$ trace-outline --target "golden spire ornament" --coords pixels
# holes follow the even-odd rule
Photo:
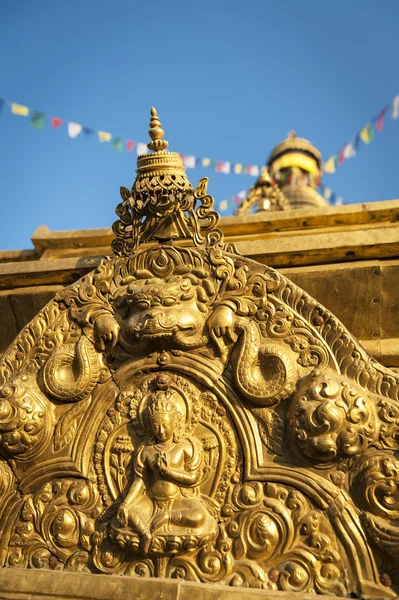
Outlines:
[[[182,158],[179,153],[167,151],[168,143],[164,138],[165,133],[156,109],[151,107],[149,135],[151,139],[147,146],[150,152],[139,155],[137,159],[136,179],[130,191],[126,188],[121,188],[122,203],[115,210],[120,219],[114,223],[113,230],[116,236],[112,246],[115,253],[125,255],[137,249],[140,243],[156,240],[160,243],[171,243],[178,239],[191,240],[194,245],[205,245],[208,234],[212,233],[212,243],[223,238],[221,232],[215,229],[219,219],[218,213],[213,210],[213,198],[206,193],[208,178],[201,179],[195,191],[187,177]]]
[[[152,141],[147,144],[147,146],[150,150],[157,151],[161,151],[166,150],[169,144],[166,140],[163,140],[164,132],[156,110],[153,106],[151,110],[150,128],[149,133]]]
[[[185,169],[180,153],[165,151],[169,144],[164,138],[165,133],[157,113],[156,109],[152,106],[151,111],[149,135],[152,140],[146,145],[152,152],[143,154],[138,157],[137,164],[137,177],[133,187],[138,191],[145,191],[152,192],[156,189],[167,188],[167,189],[176,188],[179,190],[191,190],[193,189],[185,174]]]

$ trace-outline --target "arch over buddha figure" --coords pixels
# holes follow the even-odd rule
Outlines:
[[[398,589],[399,495],[399,376],[371,358],[332,313],[278,272],[237,254],[234,247],[224,242],[205,179],[194,189],[186,176],[180,155],[169,151],[157,112],[151,111],[149,153],[138,157],[137,177],[131,190],[122,187],[112,256],[103,258],[98,268],[59,293],[18,336],[0,361],[0,557],[2,567],[45,568],[55,564],[60,569],[135,576],[172,577],[231,585],[344,596],[354,594],[372,598],[394,597]]]

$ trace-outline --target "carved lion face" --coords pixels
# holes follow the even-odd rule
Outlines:
[[[178,275],[164,280],[156,278],[144,280],[143,282],[136,282],[129,287],[126,301],[128,308],[126,316],[120,321],[121,331],[120,340],[131,345],[132,342],[161,343],[165,341],[175,342],[176,347],[190,345],[188,338],[194,338],[201,333],[204,323],[204,317],[197,305],[197,296],[196,289],[189,278]]]

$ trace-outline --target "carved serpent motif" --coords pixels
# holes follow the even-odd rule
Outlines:
[[[259,405],[268,406],[288,397],[293,392],[296,376],[296,371],[294,363],[281,345],[271,343],[260,346],[260,336],[258,327],[254,322],[250,322],[243,332],[239,340],[235,363],[234,378],[238,389],[247,399]]]
[[[45,390],[55,398],[62,401],[75,401],[82,400],[90,394],[98,381],[100,369],[99,360],[98,356],[91,342],[83,335],[76,344],[64,344],[53,353],[45,365],[42,372],[42,382]]]

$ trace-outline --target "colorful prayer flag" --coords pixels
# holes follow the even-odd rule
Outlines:
[[[231,168],[231,164],[232,163],[228,162],[221,161],[217,163],[216,167],[216,171],[221,173],[228,174],[230,173]]]
[[[188,168],[195,168],[196,165],[195,156],[189,155],[185,155],[183,161],[184,166]]]
[[[368,123],[360,132],[359,134],[361,139],[367,144],[371,142],[373,138],[373,127],[372,123]]]
[[[234,166],[234,173],[236,174],[240,174],[242,171],[242,164],[238,163],[237,162]]]
[[[343,151],[345,160],[346,159],[348,159],[356,155],[356,153],[353,147],[351,142],[350,142],[344,147]]]
[[[204,167],[209,167],[211,162],[209,158],[204,158],[202,161],[202,166]]]
[[[4,99],[0,98],[0,114],[6,102]]]
[[[252,165],[250,168],[249,174],[253,176],[259,176],[260,172],[260,170],[259,166],[255,165]]]
[[[69,122],[67,127],[68,129],[68,134],[70,138],[75,138],[81,133],[82,129],[82,125],[79,124],[74,122]]]
[[[346,149],[344,148],[343,147],[339,153],[338,164],[343,164],[345,159],[344,150]]]
[[[219,207],[220,211],[223,212],[227,210],[228,208],[228,200],[224,200],[220,202]]]
[[[393,119],[397,119],[399,115],[399,94],[394,98],[393,102],[392,113],[392,117]]]
[[[13,114],[27,117],[29,114],[29,108],[26,106],[15,103],[11,103],[11,110]]]
[[[84,126],[82,130],[85,135],[88,136],[94,134],[94,130],[90,128]]]
[[[381,112],[377,118],[376,127],[376,129],[380,132],[384,131],[383,130],[383,120],[386,113],[389,107],[390,106],[386,106]]]
[[[98,131],[98,138],[100,142],[110,142],[112,138],[112,134],[107,132],[102,131]]]
[[[54,117],[51,117],[51,124],[54,129],[56,129],[61,126],[64,121],[63,119]]]
[[[31,119],[31,126],[38,129],[44,129],[45,125],[45,114],[38,111],[34,111],[32,116]]]
[[[328,201],[330,199],[332,192],[333,191],[329,188],[327,186],[324,190],[324,198]]]
[[[135,146],[135,142],[131,140],[126,140],[126,148],[127,152],[132,152]]]
[[[148,149],[146,144],[142,143],[139,142],[137,145],[137,154],[139,155],[143,154],[148,153]]]
[[[112,146],[114,150],[121,151],[123,150],[123,140],[120,138],[114,138],[112,142]]]
[[[336,171],[337,155],[334,155],[328,159],[324,164],[324,172],[327,173],[331,174],[335,172]]]

